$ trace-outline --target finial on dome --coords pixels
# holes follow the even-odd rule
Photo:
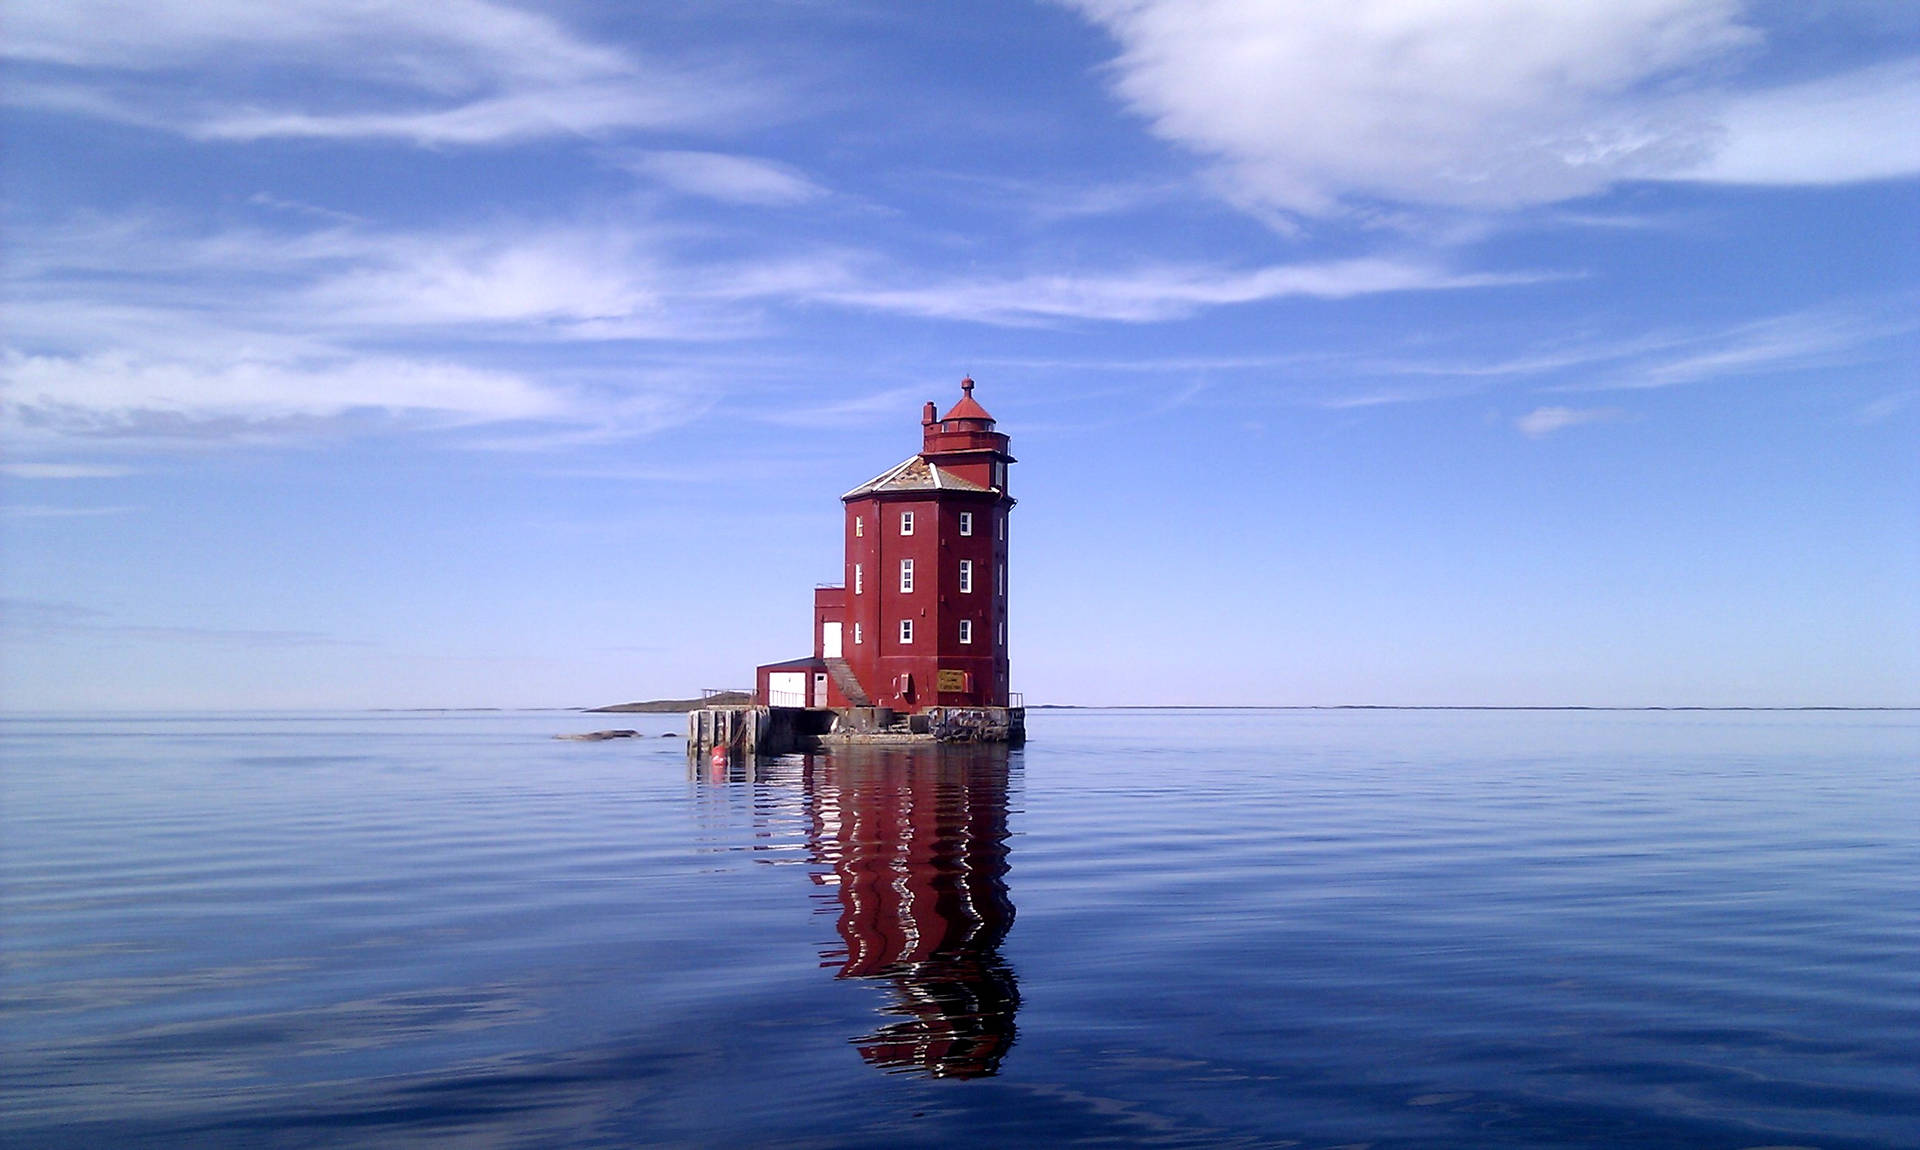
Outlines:
[[[970,397],[975,385],[970,375],[962,379],[961,387],[964,393]]]

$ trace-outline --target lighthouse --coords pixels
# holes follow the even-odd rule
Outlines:
[[[920,451],[844,494],[844,576],[841,585],[816,588],[813,615],[813,656],[760,666],[756,683],[760,706],[837,710],[877,708],[904,715],[1009,708],[1008,614],[1010,514],[1016,502],[1009,493],[1010,441],[974,395],[974,380],[963,379],[960,399],[942,415],[931,401],[922,410]]]

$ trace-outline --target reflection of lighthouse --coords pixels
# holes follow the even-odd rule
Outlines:
[[[955,747],[915,750],[861,749],[811,761],[805,774],[813,815],[808,844],[822,869],[815,880],[837,888],[838,930],[845,945],[822,953],[843,977],[890,982],[894,1020],[856,1041],[865,1060],[887,1070],[943,1077],[992,1076],[1013,1041],[1018,994],[1015,977],[997,951],[1015,916],[1007,890],[1008,758],[1004,747]]]

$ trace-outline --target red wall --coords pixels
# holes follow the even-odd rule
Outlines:
[[[825,658],[825,633],[827,624],[836,622],[842,625],[842,657],[846,656],[851,640],[851,626],[847,621],[846,602],[850,589],[843,587],[816,587],[814,596],[813,651],[815,658]],[[842,709],[853,704],[830,676],[826,706]]]
[[[845,649],[847,660],[875,703],[909,712],[931,706],[1006,705],[1006,649],[999,641],[1005,616],[1005,598],[999,594],[995,571],[1007,555],[996,525],[1012,504],[1002,494],[986,492],[917,492],[861,496],[846,503]],[[970,691],[936,693],[937,670],[961,670],[973,676]],[[973,590],[964,594],[959,588],[961,559],[974,560]],[[914,560],[914,589],[901,592],[899,568],[901,559]],[[974,532],[969,538],[959,535],[959,511],[974,512]],[[958,623],[964,618],[974,622],[973,642],[960,644]],[[911,644],[900,643],[899,621],[912,620],[915,632]],[[900,535],[900,516],[905,511],[915,515],[914,535]],[[902,694],[896,687],[901,674],[911,675],[911,694]],[[854,643],[854,624],[859,626],[861,642]]]

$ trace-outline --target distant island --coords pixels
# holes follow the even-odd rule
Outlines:
[[[583,713],[683,713],[706,707],[751,706],[755,701],[751,692],[743,691],[723,691],[698,699],[669,699],[635,702],[584,709]]]

